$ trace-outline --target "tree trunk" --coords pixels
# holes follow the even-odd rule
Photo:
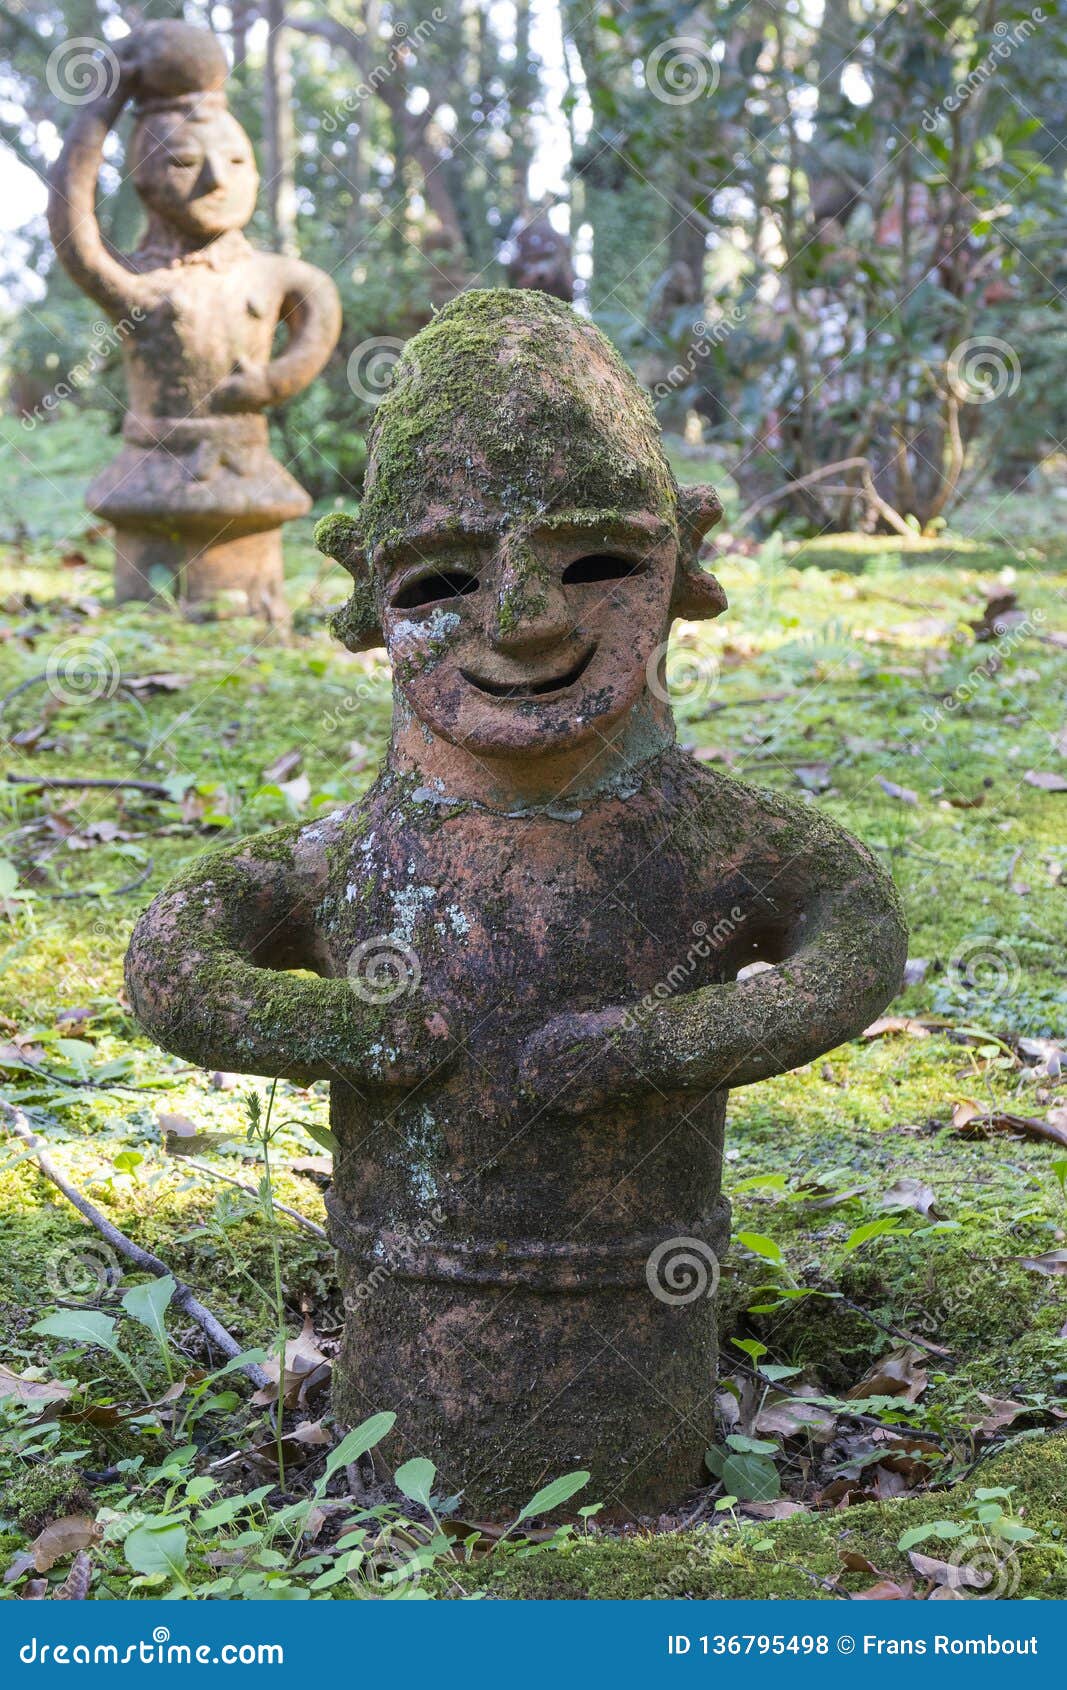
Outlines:
[[[273,241],[279,252],[296,253],[296,200],[294,174],[295,138],[293,120],[293,92],[290,49],[285,26],[285,0],[267,0],[268,35],[264,73],[264,128],[266,148],[266,199]]]

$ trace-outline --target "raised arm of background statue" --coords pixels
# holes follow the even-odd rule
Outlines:
[[[555,1099],[562,1110],[581,1114],[612,1100],[651,1091],[696,1093],[745,1085],[801,1065],[858,1035],[899,987],[906,958],[907,933],[894,887],[869,852],[827,819],[790,805],[792,833],[782,829],[778,860],[773,853],[742,871],[754,891],[729,948],[732,965],[761,957],[772,966],[749,977],[675,994],[653,992],[641,1003],[555,1019],[529,1040],[524,1053],[521,1072],[527,1090],[543,1108]]]
[[[341,304],[337,289],[328,275],[299,259],[277,257],[271,261],[284,267],[284,295],[280,317],[288,336],[284,351],[265,365],[241,365],[215,389],[214,408],[221,412],[263,409],[284,402],[307,387],[325,365],[341,331]]]
[[[368,1001],[347,978],[306,977],[282,970],[322,968],[325,958],[311,918],[324,875],[322,852],[301,839],[298,829],[287,829],[201,858],[151,903],[136,925],[126,960],[126,989],[139,1022],[162,1046],[203,1067],[286,1078],[304,1084],[319,1079],[342,1079],[360,1086],[414,1086],[446,1063],[453,1049],[447,1021],[412,989],[383,1004]]]
[[[138,278],[111,250],[101,234],[95,211],[96,190],[106,137],[131,94],[130,72],[123,66],[116,89],[78,108],[66,131],[61,152],[51,172],[48,217],[51,236],[59,260],[78,287],[92,297],[110,316],[117,318],[132,307],[138,299]]]

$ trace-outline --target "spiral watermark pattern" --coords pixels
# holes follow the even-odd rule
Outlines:
[[[80,106],[111,95],[119,87],[120,65],[116,54],[106,42],[92,37],[74,37],[57,45],[47,60],[45,75],[48,88],[56,99],[67,105]]]
[[[171,1634],[168,1628],[164,1626],[157,1626],[153,1631],[152,1635],[154,1643],[161,1644],[168,1642]]]
[[[699,653],[668,641],[657,645],[646,662],[646,679],[649,690],[659,701],[668,705],[699,704],[709,700],[717,688],[720,676],[719,664],[712,655]]]
[[[113,697],[119,684],[120,667],[113,649],[102,641],[88,641],[83,638],[74,637],[63,642],[51,651],[46,662],[46,685],[55,698],[66,705]]]
[[[385,396],[391,382],[393,370],[403,350],[404,340],[394,336],[377,336],[364,341],[354,348],[347,362],[347,380],[353,394],[375,408]]]
[[[685,105],[716,91],[719,79],[719,66],[706,43],[694,37],[675,36],[657,45],[648,56],[644,66],[646,85],[655,98],[668,105]]]
[[[123,1274],[117,1253],[101,1238],[67,1242],[50,1253],[45,1262],[45,1275],[48,1286],[56,1298],[65,1301],[91,1301],[106,1289],[118,1283]]]
[[[376,936],[360,943],[350,957],[347,972],[354,990],[363,1001],[376,1005],[386,1005],[419,986],[422,975],[421,964],[417,954],[410,946],[390,936]]]
[[[949,984],[956,992],[975,994],[989,1001],[1015,996],[1021,982],[1022,972],[1018,957],[1011,947],[981,936],[966,939],[950,959],[946,973]]]
[[[670,1306],[684,1306],[700,1299],[713,1297],[718,1287],[720,1275],[720,1264],[717,1255],[705,1241],[696,1237],[680,1236],[663,1241],[654,1248],[646,1262],[646,1279],[649,1289],[657,1300]]]
[[[376,1543],[369,1556],[373,1569],[374,1583],[382,1588],[383,1593],[395,1598],[405,1597],[420,1584],[425,1568],[424,1555],[418,1546],[405,1538],[388,1536]]]
[[[947,379],[952,392],[961,403],[983,405],[1015,394],[1021,382],[1021,367],[1017,353],[1007,341],[994,336],[980,336],[964,340],[952,350],[947,363]]]
[[[963,1540],[948,1558],[957,1575],[950,1586],[958,1597],[992,1600],[1013,1598],[1017,1592],[1021,1579],[1020,1557],[1014,1551],[1003,1549],[999,1551],[984,1538],[976,1536]]]

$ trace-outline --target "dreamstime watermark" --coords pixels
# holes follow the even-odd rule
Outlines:
[[[1022,621],[1000,633],[997,644],[984,659],[970,670],[965,680],[961,682],[935,708],[925,707],[921,716],[921,724],[926,733],[937,732],[943,719],[968,704],[988,681],[994,680],[1003,666],[1004,658],[1035,631],[1045,620],[1045,613],[1040,609],[1035,609]]]
[[[967,938],[951,957],[946,970],[946,977],[950,990],[961,996],[975,996],[990,1002],[1015,996],[1021,983],[1022,971],[1018,956],[1010,946],[980,935]]]
[[[435,7],[428,18],[411,27],[401,20],[394,25],[392,32],[394,38],[385,60],[370,72],[366,81],[362,82],[321,119],[321,126],[326,134],[335,134],[364,101],[372,97],[393,74],[411,48],[423,45],[446,20],[447,13],[442,7]]]
[[[694,37],[674,36],[660,43],[649,54],[644,65],[645,82],[649,92],[662,103],[673,105],[685,105],[714,92],[719,82],[720,68],[707,43]]]
[[[118,88],[121,72],[118,56],[106,42],[93,37],[74,37],[59,44],[51,53],[46,63],[45,76],[48,89],[56,99],[67,105],[80,106],[96,100],[110,97]]]
[[[115,652],[106,642],[75,636],[63,642],[49,653],[46,663],[46,685],[54,697],[62,704],[84,703],[112,697],[118,688],[120,677],[120,667]]]
[[[377,336],[365,340],[354,348],[348,359],[346,373],[349,386],[354,395],[373,407],[377,406],[385,396],[392,380],[393,371],[403,351],[404,341],[396,336]]]
[[[699,964],[724,947],[747,919],[741,906],[736,905],[710,929],[706,923],[699,920],[693,924],[691,930],[692,940],[683,959],[676,963],[633,1008],[623,1012],[621,1024],[627,1032],[635,1032],[651,1016],[658,1004],[669,999],[690,984]]]
[[[1021,365],[1017,354],[1011,344],[997,336],[974,336],[958,344],[948,356],[946,375],[950,389],[960,404],[985,405],[1004,397],[1012,397],[1018,390],[1021,380]]]
[[[278,1643],[172,1643],[170,1629],[161,1625],[154,1628],[151,1637],[127,1644],[38,1641],[35,1635],[19,1649],[19,1660],[24,1665],[123,1666],[132,1664],[151,1666],[228,1665],[284,1665],[284,1647]]]
[[[428,1218],[418,1223],[411,1232],[393,1235],[390,1246],[375,1263],[368,1274],[351,1289],[350,1295],[360,1301],[367,1300],[389,1281],[414,1249],[430,1242],[447,1219],[444,1212],[436,1203],[428,1212]]]
[[[673,1307],[685,1306],[698,1300],[714,1297],[718,1287],[721,1269],[718,1255],[705,1240],[694,1236],[677,1236],[663,1241],[653,1249],[646,1261],[646,1282],[653,1296],[660,1302]]]
[[[649,690],[661,703],[674,707],[682,703],[699,704],[709,699],[717,688],[720,674],[718,661],[710,654],[702,654],[665,640],[656,646],[646,662],[646,679]]]
[[[948,1564],[955,1570],[947,1586],[956,1598],[1005,1599],[1015,1596],[1021,1581],[1021,1567],[1019,1554],[1007,1549],[997,1550],[985,1537],[973,1536],[962,1541],[948,1557]]]
[[[122,1277],[122,1268],[117,1254],[104,1239],[89,1239],[68,1242],[50,1252],[45,1261],[45,1279],[54,1296],[61,1301],[94,1302],[101,1292],[118,1284]]]
[[[23,411],[21,418],[21,427],[31,433],[39,424],[49,420],[51,412],[90,383],[107,361],[110,355],[144,320],[146,313],[141,307],[133,306],[128,316],[115,323],[100,321],[94,323],[90,332],[92,342],[87,357],[70,368],[61,380],[29,411]]]
[[[693,338],[683,359],[674,365],[664,378],[650,390],[655,401],[662,401],[686,386],[695,373],[698,365],[717,346],[721,346],[745,320],[745,314],[738,305],[730,305],[716,323],[711,325],[702,320],[695,321],[692,325]]]
[[[355,994],[368,1004],[382,1006],[396,1000],[408,992],[417,988],[422,978],[422,969],[419,957],[412,947],[392,935],[379,935],[361,942],[354,950],[348,964],[347,973]]]
[[[1002,62],[1010,58],[1015,48],[1030,38],[1038,26],[1048,21],[1042,7],[1035,7],[1026,18],[1012,25],[1002,21],[994,26],[994,43],[987,54],[935,107],[925,109],[921,120],[923,129],[928,133],[935,132],[941,115],[955,113],[998,71]]]

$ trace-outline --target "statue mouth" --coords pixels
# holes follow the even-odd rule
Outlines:
[[[469,670],[461,669],[462,678],[470,685],[488,696],[505,701],[518,701],[551,696],[571,686],[578,681],[587,668],[596,650],[594,644],[565,673],[534,681],[500,682],[477,676]]]

